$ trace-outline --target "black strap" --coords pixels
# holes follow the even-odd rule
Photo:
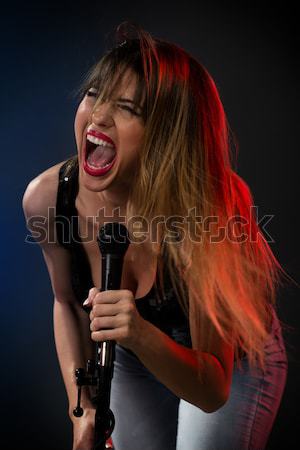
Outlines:
[[[78,214],[75,205],[75,201],[78,191],[78,160],[76,155],[68,160],[60,167],[56,206],[56,225],[57,239],[59,244],[66,248],[68,248],[76,243],[80,243],[80,239],[78,229]]]

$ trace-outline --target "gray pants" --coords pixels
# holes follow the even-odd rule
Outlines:
[[[111,408],[115,416],[116,422],[112,437],[115,450],[264,450],[281,400],[286,381],[287,369],[287,359],[279,322],[274,311],[272,332],[265,347],[267,371],[263,374],[259,369],[250,372],[247,357],[243,357],[241,368],[234,367],[230,396],[225,405],[214,413],[207,413],[174,395],[152,375],[136,357],[117,345],[115,365],[111,394]]]

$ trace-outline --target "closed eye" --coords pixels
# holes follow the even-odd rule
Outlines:
[[[132,108],[126,105],[122,104],[117,104],[117,106],[121,109],[129,112],[130,114],[141,117],[141,115]],[[95,88],[91,88],[86,92],[86,96],[96,98],[98,95],[98,93],[96,89]]]
[[[121,109],[128,111],[132,114],[138,116],[140,116],[140,114],[139,114],[133,109],[128,106],[119,104],[118,107]]]

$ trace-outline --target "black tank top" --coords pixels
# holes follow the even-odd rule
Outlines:
[[[87,298],[89,289],[94,285],[92,278],[90,266],[86,253],[80,239],[78,213],[75,206],[75,202],[78,192],[78,158],[75,156],[65,162],[60,168],[56,207],[56,230],[58,243],[69,251],[71,256],[71,282],[74,293],[78,301],[82,305],[83,301]],[[165,269],[163,272],[164,288],[162,296],[158,288],[158,274],[156,274],[156,280],[154,284],[146,295],[136,300],[136,306],[142,317],[155,325],[178,343],[191,348],[192,346],[188,320],[183,311],[175,294],[168,272]]]

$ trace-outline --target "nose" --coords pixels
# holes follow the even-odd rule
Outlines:
[[[108,127],[113,125],[112,109],[111,106],[110,102],[106,102],[98,105],[94,109],[92,113],[92,121],[95,125]]]

